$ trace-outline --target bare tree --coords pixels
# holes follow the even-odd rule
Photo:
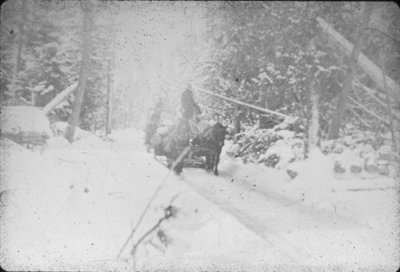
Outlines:
[[[79,78],[78,89],[76,93],[72,113],[70,117],[69,124],[66,134],[66,138],[67,138],[69,142],[73,142],[74,132],[75,134],[75,128],[79,122],[79,118],[84,94],[87,84],[90,63],[91,41],[92,17],[91,10],[92,6],[90,1],[81,1],[81,7],[84,13],[83,26],[83,32],[82,55],[82,59]]]
[[[264,88],[260,88],[259,93],[259,103],[260,107],[268,109],[268,105],[266,95],[266,91]],[[259,123],[259,127],[260,129],[265,128],[267,128],[267,124],[269,120],[265,115],[260,115]]]
[[[27,1],[23,0],[21,1],[15,2],[15,8],[18,9],[20,8],[20,16],[17,17],[16,22],[17,26],[16,39],[15,53],[14,51],[15,57],[12,74],[11,85],[12,93],[14,90],[17,79],[17,75],[20,67],[21,61],[21,53],[22,55],[25,28],[26,14],[26,2]],[[18,3],[21,3],[21,7],[18,6]]]
[[[111,78],[111,60],[108,61],[107,72],[107,95],[106,114],[106,135],[109,135],[111,132],[111,128],[112,100]]]
[[[384,54],[382,54],[381,63],[382,76],[384,84],[384,91],[386,95],[386,99],[387,109],[389,117],[389,122],[388,126],[391,134],[393,149],[397,155],[398,151],[398,147],[395,133],[394,122],[394,117],[393,112],[391,108],[391,101],[387,84],[386,77],[385,69]]]

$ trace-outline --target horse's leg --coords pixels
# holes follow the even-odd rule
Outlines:
[[[183,166],[183,162],[179,162],[176,166],[174,170],[177,175],[180,175],[182,172]]]
[[[206,165],[205,170],[208,172],[212,171],[212,167],[211,162],[212,164],[211,160],[211,156],[209,152],[207,152],[206,155]]]
[[[179,173],[180,175],[183,171],[183,164],[182,160],[179,164]]]
[[[187,155],[185,156],[178,162],[177,163],[175,167],[175,169],[174,169],[176,174],[179,175],[182,173],[183,167],[183,161],[186,156],[187,158]],[[174,155],[174,161],[175,161],[179,158],[180,154],[180,151],[179,150],[175,150]]]
[[[167,167],[170,169],[172,166],[171,158],[170,160],[167,156]]]
[[[219,155],[217,154],[215,155],[214,164],[214,173],[217,177],[219,175],[218,170],[219,159]]]
[[[218,170],[218,166],[220,158],[220,150],[218,150],[215,155],[214,168],[214,174],[218,176],[219,174]]]

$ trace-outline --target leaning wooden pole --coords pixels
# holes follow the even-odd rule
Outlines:
[[[329,39],[333,41],[340,46],[340,49],[350,56],[353,49],[354,45],[345,38],[338,32],[328,23],[320,17],[316,19],[320,26],[322,30],[327,36]],[[381,90],[384,90],[385,84],[382,75],[382,70],[374,63],[368,58],[364,54],[360,53],[358,59],[357,57],[357,62],[361,69],[372,79],[373,79]],[[400,85],[387,75],[385,77],[388,91],[391,97],[397,97],[400,92]]]
[[[243,102],[242,102],[238,100],[226,97],[222,95],[217,94],[213,92],[209,91],[197,86],[193,86],[193,90],[203,93],[220,98],[220,99],[231,102],[235,104],[251,108],[268,114],[273,115],[279,116],[283,118],[286,118],[290,116],[279,112],[270,110],[257,106]],[[164,80],[164,82],[175,87],[177,87],[178,86],[174,83]]]
[[[393,148],[396,153],[398,152],[398,148],[397,144],[396,135],[394,127],[394,116],[391,107],[390,96],[389,98],[387,83],[385,75],[385,64],[383,56],[382,57],[381,62],[382,72],[382,76],[384,83],[384,90],[386,95],[387,109],[389,117],[389,129],[391,134],[392,140]]]
[[[356,20],[355,42],[348,60],[346,71],[346,75],[343,84],[343,88],[339,96],[336,109],[332,117],[331,126],[329,132],[329,139],[337,139],[343,122],[344,117],[349,94],[352,89],[353,76],[355,72],[363,43],[363,32],[364,28],[368,25],[370,18],[372,8],[369,4],[365,4],[365,10],[362,15],[362,19],[361,17],[358,23]]]
[[[227,101],[240,105],[247,107],[263,112],[268,113],[266,114],[276,115],[285,118],[290,116],[278,112],[269,110],[258,106],[253,105],[230,98],[214,93],[210,91],[205,90],[199,87],[193,87],[193,89],[199,92],[204,93],[209,95],[214,96]]]

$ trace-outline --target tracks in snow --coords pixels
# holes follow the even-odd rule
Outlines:
[[[321,233],[321,230],[336,230],[353,228],[355,223],[347,218],[343,218],[328,211],[313,209],[309,207],[297,207],[287,199],[268,192],[260,192],[255,189],[247,188],[241,184],[236,183],[237,178],[229,176],[221,177],[217,177],[206,173],[201,169],[191,169],[185,168],[183,177],[184,181],[197,192],[206,199],[234,217],[244,226],[256,234],[281,255],[286,257],[286,261],[294,264],[303,263],[311,263],[314,258],[313,253],[308,251],[306,246],[303,244],[296,243],[287,239],[288,235],[298,232],[311,230],[317,233]],[[235,178],[235,183],[230,181]]]

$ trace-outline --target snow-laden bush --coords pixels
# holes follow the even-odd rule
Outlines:
[[[240,157],[244,163],[252,163],[263,164],[267,166],[279,168],[283,167],[292,162],[299,160],[304,159],[304,136],[295,118],[288,118],[282,123],[277,125],[271,129],[258,129],[253,127],[235,136],[235,144],[227,151],[228,155],[235,157]]]

